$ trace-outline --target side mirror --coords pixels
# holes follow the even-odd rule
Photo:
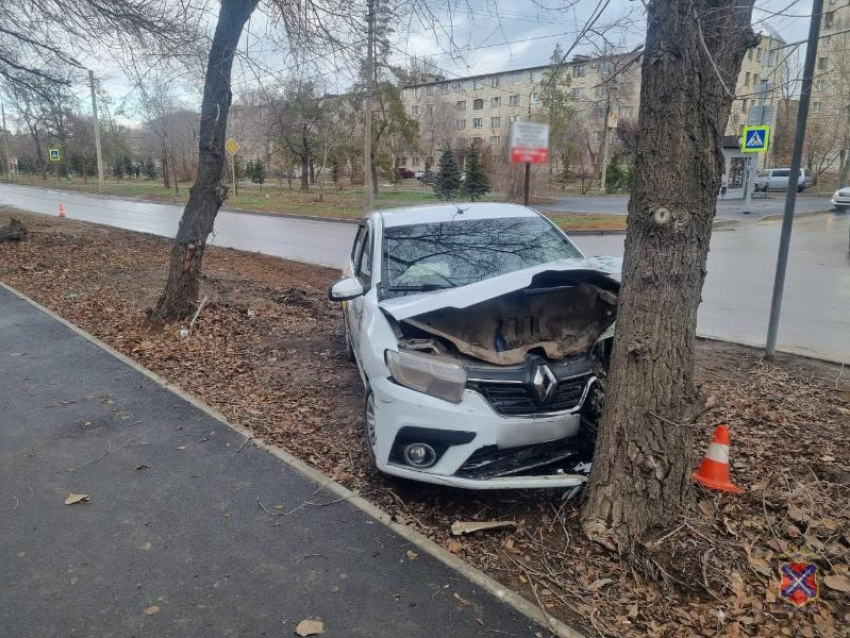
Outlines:
[[[341,302],[353,299],[362,296],[365,291],[363,285],[358,282],[354,277],[349,277],[336,282],[329,290],[328,296],[331,301]]]

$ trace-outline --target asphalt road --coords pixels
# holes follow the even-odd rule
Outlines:
[[[0,527],[0,634],[5,638],[135,638],[291,637],[301,619],[321,617],[326,638],[427,638],[441,636],[486,638],[500,633],[517,637],[550,636],[548,632],[328,489],[324,489],[276,457],[250,444],[239,434],[8,291],[0,287]],[[68,493],[89,494],[89,503],[65,506]]]
[[[749,214],[745,214],[741,188],[730,191],[724,199],[718,199],[717,218],[745,221],[769,215],[780,215],[784,212],[785,196],[784,192],[772,192],[766,195],[761,193],[755,194]],[[542,211],[561,213],[581,213],[609,215],[626,215],[629,197],[624,195],[568,196],[560,198],[556,203],[539,206]],[[807,193],[797,196],[795,214],[826,210],[832,208],[828,198],[824,197],[819,198]]]
[[[850,258],[848,254],[848,231],[850,214],[828,214],[796,220],[779,339],[780,349],[850,364]],[[700,334],[757,346],[764,344],[780,225],[777,221],[744,224],[714,233],[698,326]],[[236,213],[220,212],[216,225],[215,244],[333,267],[340,265],[349,251],[356,226],[348,224]],[[0,204],[55,216],[60,202],[64,204],[70,218],[173,237],[183,207],[49,190],[1,185]],[[589,255],[622,255],[623,236],[577,236],[576,243]]]

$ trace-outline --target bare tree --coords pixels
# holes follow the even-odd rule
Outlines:
[[[821,195],[821,176],[833,166],[842,154],[846,154],[846,149],[842,146],[843,138],[836,136],[833,125],[821,119],[810,122],[807,127],[803,153],[806,167],[811,171],[817,183],[817,195]]]
[[[215,32],[211,44],[206,75],[199,133],[198,176],[181,219],[171,252],[168,278],[164,292],[153,310],[153,315],[159,318],[183,318],[192,312],[200,284],[200,272],[207,239],[212,231],[216,215],[226,197],[226,189],[221,182],[225,167],[225,143],[228,115],[232,99],[231,76],[234,53],[245,25],[259,0],[222,0]]]
[[[758,42],[750,27],[753,0],[649,0],[637,138],[639,147],[629,208],[622,285],[619,297],[617,325],[599,435],[583,513],[584,531],[591,539],[622,553],[630,552],[636,539],[652,528],[668,525],[679,516],[691,487],[691,425],[702,406],[694,380],[696,324],[723,161],[721,138],[733,99],[728,83],[738,76],[744,53]]]

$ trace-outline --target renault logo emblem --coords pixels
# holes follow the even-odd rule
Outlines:
[[[539,365],[535,371],[532,380],[532,386],[535,394],[539,402],[545,403],[552,399],[558,386],[558,381],[551,370],[547,365]]]

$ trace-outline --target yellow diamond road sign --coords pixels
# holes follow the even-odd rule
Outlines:
[[[226,141],[225,148],[230,154],[234,155],[238,152],[239,148],[239,144],[232,138]]]

